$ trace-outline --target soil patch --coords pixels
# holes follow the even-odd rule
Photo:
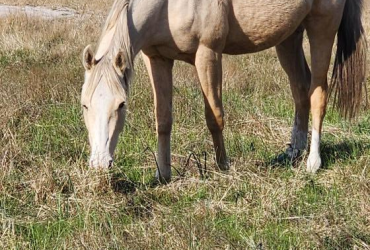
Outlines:
[[[46,19],[64,18],[68,18],[77,16],[77,14],[75,10],[68,8],[62,8],[52,9],[40,6],[16,6],[4,5],[0,5],[0,17],[5,17],[10,15],[23,14],[30,17],[38,17]]]

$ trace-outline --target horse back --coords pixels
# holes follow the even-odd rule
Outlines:
[[[255,52],[277,45],[295,31],[310,11],[312,7],[314,0],[189,0],[185,1],[179,0],[170,0],[168,3],[168,26],[172,42],[181,51],[187,53],[195,53],[197,47],[201,44],[218,51],[231,54],[239,54]]]

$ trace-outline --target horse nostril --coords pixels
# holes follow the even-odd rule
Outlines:
[[[113,160],[109,160],[108,164],[108,168],[112,167],[113,163]]]

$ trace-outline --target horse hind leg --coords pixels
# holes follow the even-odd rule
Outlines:
[[[227,158],[222,131],[224,127],[224,117],[222,102],[222,54],[200,44],[196,54],[195,63],[201,85],[205,104],[205,114],[207,125],[212,135],[214,147],[216,155],[216,160],[218,167],[222,170],[227,170],[229,166]]]
[[[332,49],[336,33],[339,27],[341,16],[336,14],[341,13],[341,10],[333,8],[333,12],[324,17],[316,17],[314,14],[306,20],[305,24],[309,38],[311,57],[311,70],[312,74],[311,81],[311,85],[309,91],[312,119],[312,136],[309,156],[307,162],[307,172],[315,173],[321,166],[320,147],[320,143],[323,120],[325,115],[327,102],[327,89],[328,91],[327,75],[330,62]]]
[[[291,138],[291,144],[287,149],[285,154],[279,156],[277,160],[280,162],[288,160],[294,162],[306,148],[307,144],[307,139],[309,115],[310,104],[308,92],[310,87],[311,75],[309,68],[307,64],[302,46],[304,27],[299,27],[292,35],[276,47],[279,60],[284,70],[288,76],[293,97],[295,104],[295,115],[293,128]]]

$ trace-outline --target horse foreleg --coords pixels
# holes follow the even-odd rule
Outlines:
[[[293,97],[295,104],[295,115],[293,128],[291,138],[291,145],[286,149],[286,154],[291,161],[294,161],[307,146],[307,139],[309,115],[310,104],[308,92],[310,86],[311,74],[305,58],[304,52],[302,46],[303,35],[304,29],[301,27],[287,39],[276,47],[279,60],[284,70],[288,76]],[[278,157],[282,160],[286,157]]]
[[[157,157],[158,168],[157,170],[156,177],[162,182],[168,182],[171,178],[171,153],[170,144],[172,124],[172,89],[173,85],[172,78],[172,74],[173,60],[166,59],[161,57],[147,57],[143,52],[143,58],[147,68],[153,90],[156,122],[156,128],[158,140]]]
[[[205,105],[205,114],[207,125],[212,135],[216,157],[217,166],[222,170],[227,170],[229,167],[222,133],[224,126],[224,116],[222,102],[222,53],[217,52],[205,46],[200,45],[196,54],[195,63],[202,89]]]

